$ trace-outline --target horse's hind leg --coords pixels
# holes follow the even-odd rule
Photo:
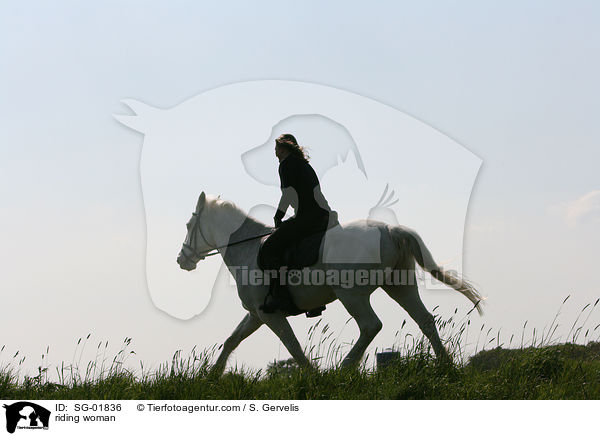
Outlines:
[[[448,354],[440,339],[433,315],[429,313],[422,301],[418,292],[418,288],[415,281],[414,284],[402,285],[387,285],[383,287],[386,293],[403,307],[412,319],[416,322],[423,333],[429,340],[437,357],[441,359],[449,359]]]
[[[350,315],[355,319],[360,331],[360,336],[356,343],[342,362],[342,366],[351,366],[355,365],[359,362],[368,346],[382,328],[382,323],[373,310],[370,303],[370,292],[362,292],[352,289],[336,289],[336,294]]]
[[[212,369],[212,372],[216,374],[221,374],[225,368],[226,363],[229,356],[240,343],[258,329],[263,323],[259,318],[249,313],[243,318],[243,319],[230,336],[224,343],[222,350],[215,364]]]

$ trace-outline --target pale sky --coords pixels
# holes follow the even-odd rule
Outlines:
[[[214,296],[212,311],[187,321],[178,320],[155,307],[150,300],[144,271],[146,230],[139,165],[143,136],[117,123],[112,114],[128,112],[119,100],[132,97],[160,108],[171,108],[207,90],[240,81],[273,79],[294,80],[330,86],[378,101],[419,120],[456,141],[483,161],[472,192],[464,232],[463,270],[489,299],[483,319],[473,318],[474,331],[483,323],[507,343],[512,333],[520,337],[522,324],[528,320],[526,337],[548,326],[565,296],[572,295],[561,315],[559,335],[566,335],[582,307],[600,297],[596,274],[600,243],[597,163],[600,159],[599,102],[600,5],[593,2],[528,1],[524,2],[391,2],[376,7],[350,3],[271,2],[198,5],[194,2],[103,2],[102,6],[66,2],[12,2],[0,5],[0,216],[3,313],[0,363],[8,363],[18,349],[34,368],[49,344],[51,363],[70,362],[77,339],[92,332],[91,344],[107,340],[116,347],[127,335],[138,358],[155,363],[168,360],[176,349],[205,348],[223,341],[244,314],[236,296],[227,291]],[[272,334],[264,327],[242,345],[229,362],[260,368],[270,360],[288,356]],[[406,314],[399,308],[387,312],[388,300],[380,292],[372,297],[375,310],[383,313],[384,329],[376,339],[376,346],[390,346]],[[438,313],[449,315],[457,308],[468,310],[467,300],[457,294],[422,291],[423,300],[430,310],[439,304]],[[347,317],[337,302],[325,311],[324,321],[341,332]],[[293,320],[299,340],[305,345],[308,320]],[[341,336],[349,340],[356,336],[356,328],[350,323]],[[600,314],[592,313],[586,326],[592,329],[600,323]],[[405,329],[416,333],[416,326],[409,320]]]

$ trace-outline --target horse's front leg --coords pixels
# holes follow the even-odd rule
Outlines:
[[[313,368],[309,360],[304,353],[286,317],[279,313],[267,314],[261,311],[260,315],[262,319],[267,325],[280,339],[288,351],[298,364],[301,367]]]
[[[263,321],[249,312],[243,319],[230,336],[224,343],[222,350],[216,362],[212,368],[211,373],[218,375],[222,374],[225,368],[226,363],[229,356],[240,343],[258,329],[263,323]]]

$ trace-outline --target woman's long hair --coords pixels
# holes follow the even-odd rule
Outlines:
[[[276,140],[277,145],[285,147],[291,154],[308,162],[309,156],[304,147],[298,145],[296,138],[291,134],[286,133],[279,136]]]

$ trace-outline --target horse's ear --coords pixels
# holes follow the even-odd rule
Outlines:
[[[196,212],[199,212],[203,207],[206,201],[206,196],[204,190],[200,195],[197,203]]]
[[[128,127],[141,133],[145,133],[147,129],[148,124],[160,109],[151,106],[139,101],[131,99],[125,99],[120,102],[129,107],[136,115],[121,115],[113,114],[113,117],[118,121]]]

